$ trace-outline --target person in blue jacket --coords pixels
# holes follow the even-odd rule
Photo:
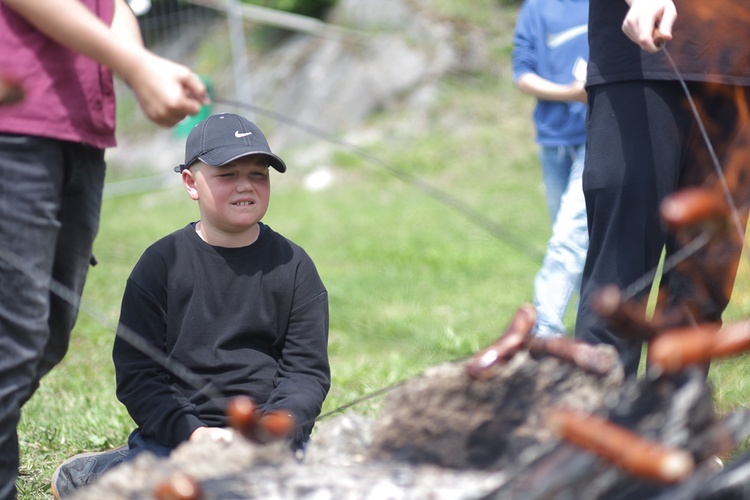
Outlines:
[[[534,280],[534,303],[537,313],[537,321],[533,332],[539,336],[553,336],[565,333],[563,321],[570,300],[579,288],[588,245],[588,235],[585,203],[581,182],[585,151],[586,92],[584,88],[588,56],[588,0],[526,0],[521,6],[513,38],[514,46],[512,59],[515,85],[521,92],[534,96],[537,100],[533,117],[540,157],[546,198],[552,225],[552,235],[549,240],[542,265]]]

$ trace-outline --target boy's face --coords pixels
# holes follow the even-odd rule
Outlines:
[[[183,173],[183,183],[190,197],[199,203],[202,224],[227,236],[253,229],[265,214],[268,208],[270,195],[270,186],[269,169],[266,157],[260,153],[240,158],[221,167],[210,166],[198,161]]]

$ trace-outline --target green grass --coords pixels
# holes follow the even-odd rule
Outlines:
[[[266,223],[305,248],[316,263],[330,294],[330,353],[333,381],[323,412],[327,414],[361,399],[351,410],[376,415],[382,400],[368,395],[413,376],[438,363],[465,357],[496,339],[521,303],[531,300],[533,279],[550,232],[531,125],[532,102],[512,89],[507,66],[509,17],[498,22],[502,31],[491,49],[498,58],[497,65],[485,74],[455,76],[440,83],[438,107],[406,133],[402,124],[412,118],[406,113],[374,117],[371,126],[384,130],[385,141],[367,148],[369,154],[406,177],[394,175],[381,164],[342,148],[333,156],[336,182],[325,191],[309,192],[301,187],[303,173],[292,164],[285,175],[272,175],[273,195]],[[24,409],[19,430],[22,454],[19,499],[50,498],[49,481],[55,466],[73,454],[122,445],[134,425],[115,397],[111,349],[124,281],[143,250],[153,241],[197,218],[197,207],[179,187],[144,194],[105,199],[95,253],[100,264],[91,270],[83,299],[83,310],[74,331],[68,356],[48,377]],[[750,365],[745,357],[714,363],[710,377],[716,388],[716,407],[722,412],[745,405],[750,397]],[[750,272],[743,262],[727,321],[746,317],[750,308]],[[428,183],[437,193],[411,183],[410,177]],[[481,223],[482,216],[495,223],[494,232]],[[462,2],[445,2],[458,11]],[[459,200],[467,210],[455,208],[453,200]],[[116,177],[123,177],[121,168],[112,170]]]

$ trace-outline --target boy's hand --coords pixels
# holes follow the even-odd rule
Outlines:
[[[585,88],[585,82],[583,81],[576,80],[570,84],[570,88],[572,93],[570,101],[576,101],[580,102],[587,103],[587,92]]]
[[[149,52],[147,53],[125,78],[133,90],[144,113],[153,121],[159,125],[166,127],[172,127],[188,115],[196,115],[200,110],[202,105],[208,102],[207,92],[205,84],[187,67],[173,62]]]
[[[219,442],[219,441],[228,443],[232,441],[234,436],[234,432],[226,428],[210,427],[199,427],[192,432],[189,439],[190,441],[199,440],[211,440]]]

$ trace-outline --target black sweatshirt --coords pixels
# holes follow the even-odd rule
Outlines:
[[[121,307],[120,325],[113,352],[117,381],[117,397],[124,404],[143,435],[167,446],[174,446],[188,439],[193,430],[201,426],[228,426],[224,409],[231,398],[240,395],[250,396],[262,410],[287,409],[300,425],[293,439],[298,444],[309,435],[330,386],[330,372],[327,353],[328,321],[327,292],[312,261],[303,249],[262,224],[258,240],[247,247],[229,248],[211,246],[198,237],[193,223],[159,240],[145,251],[128,279]],[[218,397],[177,376],[125,340],[133,332],[175,363],[208,381],[222,395]]]

